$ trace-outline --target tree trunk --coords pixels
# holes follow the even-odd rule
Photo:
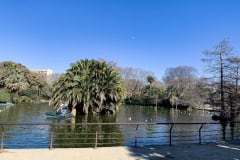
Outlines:
[[[88,114],[88,105],[86,104],[84,104],[83,109],[83,113]]]
[[[223,84],[224,86],[223,81],[223,64],[222,53],[220,53],[220,87],[221,101],[221,116],[224,120],[226,118],[225,105],[224,95]]]
[[[71,114],[74,116],[76,116],[76,108],[72,108]]]

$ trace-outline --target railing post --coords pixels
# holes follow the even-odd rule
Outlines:
[[[3,150],[4,142],[4,127],[5,126],[1,125],[1,130],[2,128],[1,135],[1,150]]]
[[[199,143],[200,145],[202,140],[201,137],[201,129],[202,129],[204,124],[202,123],[199,129]]]
[[[95,147],[94,147],[96,150],[98,143],[98,127],[96,127],[96,131],[95,140]]]
[[[169,131],[169,145],[172,145],[172,131],[174,124],[175,123],[172,123]]]
[[[138,133],[137,135],[138,127],[139,126],[138,123],[136,128],[135,132],[136,130],[135,135],[135,147],[137,147],[137,137]]]
[[[226,130],[227,122],[221,122],[222,126],[223,138],[224,141],[226,138]]]

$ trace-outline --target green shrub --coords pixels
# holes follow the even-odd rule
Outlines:
[[[6,89],[2,88],[0,90],[0,102],[5,102],[10,101],[10,94],[8,93]]]
[[[32,102],[32,99],[26,96],[22,96],[18,98],[18,101],[21,102]]]

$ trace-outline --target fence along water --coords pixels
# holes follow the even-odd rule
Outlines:
[[[122,146],[120,145],[129,146],[158,145],[171,145],[179,143],[198,143],[200,144],[208,142],[216,142],[224,140],[240,140],[240,131],[239,122],[231,123],[231,125],[228,123],[223,124],[219,123],[73,123],[75,124],[67,123],[0,123],[1,127],[1,150],[8,148],[66,148],[96,147],[109,146]],[[149,128],[146,133],[145,128]],[[210,125],[210,128],[205,126]],[[47,127],[47,130],[43,129]]]

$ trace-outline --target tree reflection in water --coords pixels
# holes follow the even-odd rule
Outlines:
[[[52,126],[51,130],[53,131],[54,135],[53,143],[53,147],[61,148],[62,147],[73,148],[73,147],[77,148],[82,147],[94,147],[96,142],[96,133],[97,135],[97,146],[117,146],[122,144],[123,142],[123,135],[118,125],[104,125],[100,123],[114,123],[116,122],[116,115],[98,115],[90,114],[88,115],[81,115],[76,117],[76,119],[71,119],[71,125],[66,126],[62,125]],[[94,125],[88,124],[88,122],[91,123],[98,123],[100,124]]]

